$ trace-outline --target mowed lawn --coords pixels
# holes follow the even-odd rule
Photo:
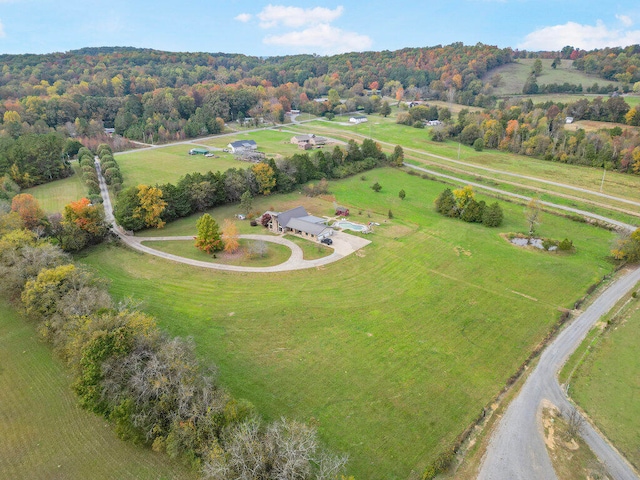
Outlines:
[[[211,152],[220,158],[206,157],[202,155],[189,155],[189,149],[198,147],[198,145],[183,144],[177,145],[129,152],[116,155],[116,160],[120,167],[124,180],[123,187],[135,186],[139,184],[151,185],[169,183],[175,183],[184,175],[196,172],[205,173],[209,171],[224,171],[233,167],[246,167],[246,164],[239,162],[229,155],[222,152]]]
[[[41,207],[46,214],[61,213],[66,205],[73,201],[76,201],[88,195],[88,191],[81,177],[77,163],[73,163],[74,174],[67,178],[51,182],[24,190],[20,193],[27,193],[33,195],[38,201]]]
[[[65,479],[196,479],[196,474],[169,460],[168,456],[120,440],[105,420],[80,408],[71,389],[68,373],[60,363],[52,358],[51,350],[36,338],[34,327],[18,316],[4,298],[0,298],[0,477],[7,479]]]
[[[368,238],[373,242],[360,252],[323,268],[275,274],[242,274],[208,271],[170,262],[119,247],[101,246],[83,255],[80,260],[111,280],[111,291],[117,299],[131,296],[144,302],[145,310],[157,317],[161,326],[173,334],[195,337],[200,356],[219,365],[220,379],[236,396],[250,399],[267,418],[291,417],[315,424],[329,448],[350,454],[349,472],[362,479],[403,479],[418,474],[464,430],[500,390],[565,309],[613,267],[606,259],[613,235],[606,231],[544,214],[539,233],[552,238],[572,238],[578,251],[568,256],[521,249],[506,242],[499,233],[526,230],[522,206],[503,203],[507,221],[497,230],[442,217],[433,212],[433,201],[445,186],[391,169],[379,169],[329,185],[338,203],[350,207],[354,221],[382,223]],[[296,204],[296,194],[264,198],[261,202],[279,209]],[[312,214],[326,214],[332,210],[333,196],[313,200]],[[194,228],[194,216],[173,233]],[[383,186],[379,194],[370,189],[376,180]],[[398,199],[398,190],[406,190],[406,200]],[[307,197],[297,196],[299,204]]]
[[[640,357],[638,353],[640,342],[640,300],[633,299],[621,322],[603,335],[578,368],[571,382],[570,392],[573,399],[584,408],[594,422],[637,469],[640,468]]]

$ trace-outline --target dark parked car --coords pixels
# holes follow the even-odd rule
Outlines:
[[[321,241],[321,243],[328,245],[332,245],[333,242],[332,239],[328,238],[323,238]]]

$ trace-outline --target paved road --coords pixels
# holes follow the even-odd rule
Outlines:
[[[616,304],[619,299],[634,288],[640,281],[640,268],[627,270],[597,298],[589,308],[564,329],[544,351],[537,365],[528,378],[517,398],[510,404],[492,436],[479,473],[478,480],[551,480],[557,478],[554,471],[544,443],[540,416],[544,399],[548,400],[562,411],[574,410],[557,380],[557,373],[573,351],[577,348],[593,325]],[[619,480],[638,480],[638,475],[620,454],[586,422],[583,437],[597,456],[603,461],[613,478]]]
[[[403,165],[409,168],[426,173],[430,175],[455,181],[465,185],[469,185],[503,195],[527,201],[531,200],[531,197],[488,186],[483,184],[462,179],[451,175],[445,174],[410,164],[404,163]],[[539,201],[540,204],[569,212],[574,213],[601,221],[629,231],[633,231],[638,227],[590,212],[567,206],[544,201]],[[590,192],[586,190],[584,192]]]
[[[368,240],[342,232],[335,232],[332,237],[333,243],[331,247],[334,251],[331,255],[318,259],[304,261],[302,249],[295,243],[278,236],[262,235],[241,235],[240,238],[264,241],[284,245],[292,249],[292,256],[285,262],[278,265],[266,267],[248,267],[220,264],[195,260],[156,250],[144,245],[144,241],[163,241],[192,240],[194,236],[150,237],[138,237],[126,234],[116,223],[113,214],[113,209],[107,185],[101,170],[99,159],[96,155],[94,159],[105,211],[105,219],[119,237],[123,243],[136,250],[159,257],[194,266],[211,269],[229,271],[257,273],[270,273],[314,268],[335,262],[353,253],[372,242]]]

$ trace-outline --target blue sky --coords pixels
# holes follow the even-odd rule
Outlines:
[[[174,51],[222,52],[266,56],[302,53],[330,54],[348,51],[385,50],[445,44],[460,41],[466,44],[482,43],[531,50],[561,49],[565,44],[585,49],[640,44],[640,2],[633,0],[607,2],[590,0],[394,0],[344,1],[328,2],[301,1],[191,0],[176,1],[118,0],[106,1],[0,0],[0,53],[42,53],[66,51],[88,46],[132,46]]]

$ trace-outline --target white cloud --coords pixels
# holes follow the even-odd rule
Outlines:
[[[6,34],[3,23],[0,20],[0,38],[2,38],[6,37]]]
[[[252,15],[248,13],[242,13],[233,18],[236,20],[245,23],[252,19]]]
[[[331,54],[365,50],[371,47],[372,41],[368,36],[342,30],[324,23],[313,26],[301,31],[295,31],[279,35],[270,35],[264,38],[263,42],[268,45],[287,47],[298,52],[313,53]]]
[[[519,49],[534,50],[559,50],[565,46],[571,45],[577,48],[588,50],[607,47],[626,46],[640,43],[640,30],[618,29],[610,29],[599,19],[595,26],[569,22],[563,25],[550,26],[541,28],[530,33],[525,37],[524,41],[517,46]],[[622,15],[620,19],[624,23]]]
[[[629,27],[633,25],[634,22],[633,21],[630,16],[624,15],[616,15],[616,17],[625,27]]]
[[[318,7],[303,9],[305,8],[269,4],[257,15],[261,22],[260,25],[263,28],[271,28],[280,25],[296,28],[311,24],[327,24],[340,17],[345,9],[340,5],[334,10],[322,7]]]

